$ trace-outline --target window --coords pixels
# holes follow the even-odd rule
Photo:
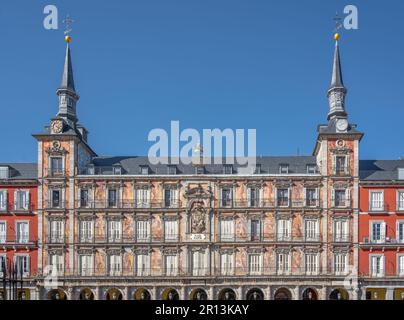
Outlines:
[[[232,174],[233,172],[233,166],[231,165],[224,165],[223,168],[223,173],[226,174]]]
[[[251,237],[250,240],[253,241],[259,241],[260,239],[260,224],[261,224],[259,219],[252,219],[250,222],[250,233]]]
[[[91,276],[93,273],[93,255],[80,255],[79,258],[80,268],[80,272],[81,276]]]
[[[137,241],[142,242],[146,242],[150,240],[150,220],[137,220],[136,223],[136,231]]]
[[[89,194],[88,189],[80,189],[80,207],[88,207],[89,203]]]
[[[108,220],[108,241],[111,242],[120,242],[121,240],[122,228],[121,230],[122,224],[120,220]]]
[[[95,168],[93,164],[89,164],[87,170],[88,175],[94,175],[95,173]]]
[[[116,207],[118,202],[117,194],[117,190],[115,189],[108,189],[108,207]]]
[[[165,207],[169,208],[176,207],[177,205],[177,189],[173,188],[166,188],[164,191],[164,203]]]
[[[201,251],[193,251],[192,254],[192,275],[195,276],[204,276],[206,273],[206,256],[205,252]]]
[[[337,189],[339,190],[334,190],[334,206],[337,207],[346,207],[348,203],[347,199],[346,198],[346,190],[344,189]]]
[[[164,257],[165,275],[170,276],[176,276],[178,272],[178,262],[177,255],[165,255]]]
[[[310,254],[305,254],[305,263],[306,273],[309,274],[316,274],[318,271],[318,255],[316,254],[308,253]]]
[[[319,239],[319,228],[318,220],[305,220],[305,225],[304,223],[305,229],[305,237],[306,241],[318,241]]]
[[[345,156],[336,156],[335,161],[335,174],[338,175],[345,174],[347,173],[346,158]]]
[[[29,191],[21,190],[19,190],[15,192],[14,203],[15,201],[15,210],[28,210],[29,206]]]
[[[169,165],[167,168],[169,176],[170,175],[175,175],[177,172],[177,167],[174,165]]]
[[[399,276],[404,276],[404,255],[398,255],[398,268],[397,272]]]
[[[315,174],[317,173],[317,169],[316,165],[312,164],[308,164],[310,165],[307,165],[306,170],[307,174]]]
[[[370,258],[370,275],[373,277],[380,277],[384,275],[384,256],[382,255],[371,255]]]
[[[334,220],[334,241],[337,242],[345,242],[349,241],[348,222],[347,220],[343,220],[339,219],[340,220]]]
[[[291,257],[290,253],[280,252],[281,253],[277,253],[277,273],[280,274],[290,273],[290,265],[291,265],[290,261]]]
[[[234,273],[234,258],[233,253],[222,253],[220,257],[221,263],[221,274],[224,275],[233,275]]]
[[[397,210],[404,210],[404,191],[399,191],[397,194]]]
[[[195,174],[204,174],[205,172],[205,168],[202,166],[196,166],[195,169]]]
[[[63,174],[63,161],[62,157],[52,157],[50,163],[51,161],[51,172],[52,176],[57,175],[59,175]]]
[[[347,254],[345,253],[335,253],[334,256],[334,271],[336,275],[343,275],[347,273],[348,269],[347,258]]]
[[[94,224],[93,220],[81,220],[80,223],[80,242],[92,242],[93,240],[93,230]]]
[[[0,166],[0,179],[9,179],[9,167],[7,166]]]
[[[249,188],[248,189],[248,206],[251,207],[259,207],[260,205],[260,190],[259,188],[251,187]]]
[[[288,174],[289,172],[289,165],[285,164],[281,164],[279,167],[279,173],[282,174]]]
[[[113,174],[116,175],[120,175],[122,174],[122,170],[121,166],[113,166]]]
[[[256,164],[255,169],[255,174],[261,174],[261,164]]]
[[[7,259],[5,254],[0,254],[0,278],[3,278],[4,274],[2,273],[7,270]]]
[[[50,240],[49,238],[50,243],[63,243],[64,241],[64,221],[62,220],[50,220]]]
[[[61,190],[57,190],[53,189],[51,192],[51,207],[54,208],[58,208],[62,207],[61,204]]]
[[[28,243],[29,239],[29,226],[28,222],[17,222],[16,225],[16,242],[19,243]]]
[[[396,238],[397,242],[402,243],[404,243],[404,221],[397,221],[396,230]]]
[[[149,173],[149,167],[147,166],[141,166],[140,169],[141,169],[140,173],[143,175],[148,175]]]
[[[306,206],[309,207],[314,207],[318,206],[318,202],[317,189],[315,188],[307,188],[306,191]]]
[[[221,191],[221,206],[224,207],[230,207],[232,204],[232,189],[230,188],[222,188]]]
[[[150,189],[146,188],[137,188],[135,191],[135,195],[136,207],[139,208],[146,208],[150,207]]]
[[[291,220],[289,219],[278,219],[277,222],[277,240],[280,241],[287,241],[291,240]]]
[[[378,243],[383,243],[385,242],[386,232],[385,234],[386,228],[386,226],[385,222],[371,222],[371,242]]]
[[[7,211],[7,190],[0,190],[0,211]]]
[[[223,241],[233,241],[235,233],[234,232],[234,220],[232,219],[221,219],[220,222],[220,240]]]
[[[6,221],[0,221],[0,243],[2,244],[6,243],[7,239],[7,225]]]
[[[29,255],[15,255],[14,258],[14,268],[17,273],[17,277],[21,276],[19,275],[28,276],[30,271],[29,264]]]
[[[109,255],[108,268],[109,266],[109,275],[112,276],[118,276],[120,275],[122,270],[122,266],[121,255],[117,254],[113,254]]]
[[[383,211],[384,209],[383,191],[370,191],[370,195],[369,200],[370,201],[369,206],[369,210],[372,211]]]
[[[146,276],[150,275],[150,255],[145,253],[141,253],[136,255],[136,272],[137,276]]]
[[[64,268],[64,257],[62,254],[56,253],[50,253],[49,256],[49,265],[51,266],[51,270],[52,275],[59,275],[63,274]]]
[[[277,206],[289,206],[289,189],[277,189]]]
[[[166,241],[170,241],[177,240],[178,238],[178,221],[176,220],[165,220],[164,223],[164,233],[165,239]]]
[[[261,274],[262,270],[262,255],[260,254],[251,254],[248,256],[248,260],[249,274],[254,275],[256,275]]]

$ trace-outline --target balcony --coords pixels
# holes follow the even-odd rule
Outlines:
[[[350,168],[347,166],[333,166],[332,170],[332,174],[333,176],[342,177],[350,176]]]
[[[350,199],[331,199],[331,204],[332,208],[337,209],[343,209],[350,208],[351,204],[351,203]]]
[[[67,176],[67,170],[58,168],[44,168],[44,176],[48,178],[63,178]]]
[[[370,203],[369,204],[369,214],[379,214],[388,213],[389,209],[389,205],[387,203],[381,202],[372,202]]]
[[[359,243],[363,246],[380,246],[399,247],[404,247],[404,239],[399,239],[387,237],[381,237],[378,239],[372,239],[372,238],[368,236],[362,238],[362,242]]]
[[[38,238],[27,233],[22,233],[24,234],[17,234],[19,235],[11,234],[7,235],[1,234],[0,237],[0,247],[5,246],[5,247],[12,246],[24,247],[27,246],[31,247],[32,246],[37,246]]]
[[[338,243],[351,242],[351,236],[348,234],[334,234],[332,240],[334,242]]]
[[[43,202],[43,206],[45,209],[60,210],[68,209],[68,202],[66,201],[57,200],[54,200],[50,201],[45,201]]]
[[[47,236],[47,243],[50,244],[64,244],[68,242],[68,237],[63,234],[59,233],[54,233],[50,232],[52,233]]]
[[[75,202],[76,208],[85,210],[88,209],[173,209],[181,207],[181,203],[179,200],[167,202],[166,200],[161,199],[157,199],[146,202],[138,202],[134,200],[116,200],[112,201],[108,200],[90,201],[76,200]]]

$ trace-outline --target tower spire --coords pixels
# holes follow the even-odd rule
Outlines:
[[[332,75],[330,88],[328,90],[327,95],[329,102],[329,111],[327,119],[330,120],[337,118],[346,118],[347,114],[345,110],[345,98],[347,91],[343,83],[342,71],[340,58],[339,45],[338,43],[339,39],[339,35],[337,32],[334,36],[335,41],[335,45],[333,63]]]
[[[71,26],[70,26],[73,21],[68,15],[64,21],[63,21],[66,25],[65,37],[66,45],[65,59],[61,83],[59,87],[56,92],[59,98],[59,108],[57,116],[65,120],[67,124],[74,128],[77,122],[76,108],[76,104],[79,99],[78,93],[76,93],[74,81],[70,45],[71,39],[70,35],[71,30]]]

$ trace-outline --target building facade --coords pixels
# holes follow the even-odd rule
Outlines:
[[[360,203],[359,234],[360,253],[359,258],[359,269],[362,287],[362,296],[370,300],[404,300],[404,160],[369,160],[361,162]]]
[[[39,242],[37,287],[40,299],[226,299],[357,299],[359,290],[352,280],[352,270],[358,270],[359,244],[358,240],[359,206],[359,143],[363,135],[349,122],[345,107],[346,88],[343,84],[338,43],[336,41],[331,85],[327,93],[329,102],[328,123],[319,126],[313,156],[279,157],[258,157],[256,167],[248,174],[242,173],[237,163],[210,164],[203,156],[191,165],[173,163],[155,165],[150,163],[147,157],[100,157],[88,145],[86,128],[78,123],[76,105],[79,97],[75,89],[70,49],[67,44],[62,82],[57,92],[59,103],[58,112],[44,131],[33,135],[38,140],[38,232]]]
[[[37,215],[37,169],[36,164],[7,163],[5,164],[0,164],[0,284],[0,300],[7,299],[36,299],[36,284],[35,279],[37,275],[38,234]],[[12,279],[19,281],[15,283]]]

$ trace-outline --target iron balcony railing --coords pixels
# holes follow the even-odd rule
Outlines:
[[[0,234],[0,246],[3,245],[36,245],[38,240],[39,239],[35,236],[31,235],[28,233],[23,233],[19,234]]]
[[[68,201],[56,200],[47,200],[43,202],[43,207],[46,209],[68,209]]]
[[[396,210],[399,212],[404,212],[404,200],[399,200],[398,202],[397,200],[396,206]]]
[[[159,243],[202,242],[212,242],[225,244],[227,243],[264,242],[269,244],[273,243],[294,242],[300,243],[319,242],[326,241],[321,233],[301,234],[294,233],[290,234],[264,233],[245,233],[241,234],[235,233],[229,234],[213,233],[193,234],[189,233],[181,234],[159,235],[152,234],[144,235],[135,234],[129,235],[120,233],[111,235],[101,230],[96,230],[94,234],[76,234],[73,238],[73,242],[77,244],[136,244]],[[70,244],[70,238],[60,233],[51,233],[46,238],[47,244]],[[351,242],[351,235],[339,235],[332,238],[334,242]]]
[[[115,264],[113,268],[103,267],[99,267],[95,268],[91,267],[75,268],[75,269],[59,267],[59,269],[50,265],[46,269],[48,274],[60,277],[116,277],[137,277],[141,278],[146,277],[160,277],[169,278],[190,277],[194,278],[203,277],[224,277],[222,278],[233,277],[237,278],[241,276],[260,277],[276,276],[285,277],[296,277],[331,276],[329,275],[344,277],[349,273],[345,270],[341,271],[328,270],[319,266],[312,266],[308,267],[300,266],[265,267],[261,266],[247,267],[234,267],[225,268],[215,267],[211,268],[197,267],[193,267],[190,261],[190,267],[165,268],[163,265],[155,267],[146,267],[141,269],[124,267],[120,264]]]
[[[177,200],[173,201],[173,200],[169,201],[162,199],[152,200],[147,202],[145,201],[141,202],[133,200],[112,200],[90,201],[81,199],[75,202],[76,208],[85,209],[116,209],[114,208],[123,209],[160,209],[181,208],[181,202]]]
[[[397,245],[404,246],[404,239],[396,238],[385,237],[373,238],[368,236],[362,238],[362,242],[361,243],[365,245],[379,245],[377,244],[386,245]]]
[[[336,199],[331,199],[331,207],[334,208],[349,208],[351,205],[351,200],[349,199],[340,199],[334,198]]]
[[[346,166],[333,166],[332,169],[332,174],[336,176],[349,176],[351,174],[350,169],[350,167],[345,165]]]
[[[389,211],[389,206],[388,204],[383,202],[384,201],[376,202],[370,202],[369,205],[369,213],[387,212]]]
[[[25,201],[27,202],[20,202],[8,203],[4,203],[0,204],[0,214],[12,213],[19,214],[19,213],[24,214],[31,213],[35,211],[36,210],[36,206],[32,203],[29,201]]]
[[[63,178],[63,177],[67,176],[67,170],[59,168],[44,168],[44,176],[47,177],[52,177],[59,178],[59,177]]]

